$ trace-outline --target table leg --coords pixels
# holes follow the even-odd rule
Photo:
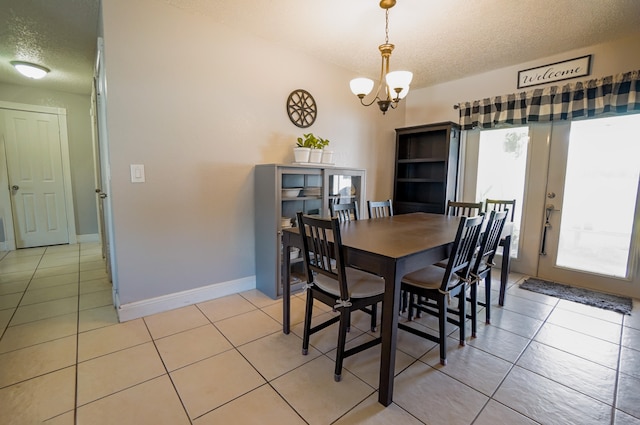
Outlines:
[[[401,276],[396,276],[397,273],[395,265],[382,275],[385,279],[386,285],[382,315],[381,334],[382,339],[381,356],[379,383],[379,402],[385,406],[391,405],[393,398],[393,393],[396,349],[398,316],[400,297]]]
[[[505,237],[503,244],[503,251],[501,267],[501,277],[499,297],[499,305],[504,307],[504,302],[506,293],[506,289],[507,285],[510,266],[510,257],[511,235]]]

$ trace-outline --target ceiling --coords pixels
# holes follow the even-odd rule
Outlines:
[[[390,11],[388,40],[396,46],[390,61],[392,70],[406,69],[414,72],[413,88],[418,88],[532,60],[640,33],[640,0],[447,0],[399,0]],[[229,27],[229,31],[242,31],[335,64],[352,71],[355,76],[378,77],[380,62],[377,46],[385,41],[385,15],[377,0],[157,0],[192,14],[197,14]],[[1,0],[0,8],[0,82],[40,87],[74,93],[90,93],[98,23],[99,0]],[[34,81],[21,76],[8,64],[12,59],[36,62],[51,69],[51,73],[42,80]]]

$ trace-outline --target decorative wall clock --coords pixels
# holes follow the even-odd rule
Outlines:
[[[290,119],[297,127],[306,128],[313,124],[317,115],[317,107],[314,99],[310,93],[302,89],[297,89],[290,94],[287,100],[287,112]]]

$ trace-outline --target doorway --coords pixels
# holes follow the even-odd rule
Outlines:
[[[71,188],[66,120],[66,113],[64,109],[0,102],[0,129],[3,136],[1,140],[4,160],[0,165],[7,180],[7,188],[0,188],[11,207],[3,211],[3,221],[6,247],[10,250],[29,247],[76,243],[75,220]]]
[[[512,271],[549,280],[606,292],[636,297],[640,296],[639,247],[639,187],[640,161],[640,143],[632,136],[640,124],[640,114],[569,122],[538,124],[514,128],[466,132],[466,157],[463,184],[464,200],[475,201],[495,197],[520,200],[521,209],[516,208],[516,248],[512,252]],[[488,181],[482,170],[487,168],[494,171],[495,181]],[[510,190],[496,194],[495,189],[504,186]],[[507,156],[518,157],[515,161]]]

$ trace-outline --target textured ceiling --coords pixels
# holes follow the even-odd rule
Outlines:
[[[391,60],[391,69],[406,69],[414,72],[413,88],[455,79],[623,37],[640,31],[640,0],[400,0],[390,11],[389,41],[396,45]],[[349,69],[355,74],[377,78],[380,64],[377,46],[384,42],[384,10],[379,7],[377,0],[158,0],[190,13],[203,15],[236,31],[243,31]],[[0,82],[31,85],[78,93],[89,93],[95,52],[99,0],[0,0]],[[24,80],[9,65],[9,60],[25,60],[39,63],[52,69],[51,74],[41,81]]]

